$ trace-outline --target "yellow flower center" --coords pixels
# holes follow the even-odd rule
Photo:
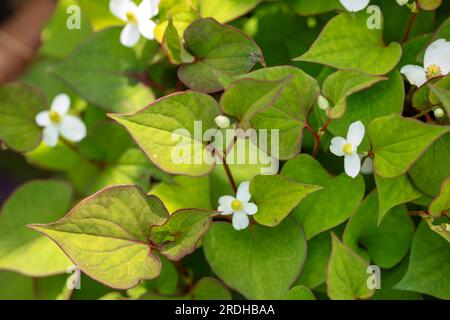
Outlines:
[[[127,22],[134,24],[136,24],[138,21],[137,17],[133,12],[129,11],[126,14],[126,18]]]
[[[60,114],[58,112],[54,111],[50,111],[49,113],[49,117],[51,122],[56,124],[60,124],[62,120],[62,118]]]
[[[243,205],[242,202],[236,199],[234,200],[233,200],[231,204],[231,209],[232,207],[233,211],[241,211],[243,209]]]
[[[431,79],[437,77],[439,77],[441,74],[441,69],[438,65],[434,64],[428,66],[426,70],[426,75],[427,79]]]
[[[343,148],[343,152],[347,155],[351,155],[353,151],[353,148],[351,143],[347,143],[345,144],[344,144]]]

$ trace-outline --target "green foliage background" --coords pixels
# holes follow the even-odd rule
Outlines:
[[[374,16],[365,12],[347,13],[337,0],[161,0],[154,42],[143,39],[133,48],[126,48],[118,42],[122,24],[109,13],[109,0],[59,0],[55,14],[44,29],[39,54],[18,82],[0,86],[0,201],[0,299],[296,299],[450,299],[450,98],[450,76],[435,78],[419,89],[407,83],[398,70],[406,64],[422,64],[425,48],[436,39],[450,40],[450,7],[446,1],[432,10],[427,6],[437,1],[420,0],[417,14],[393,0],[375,0],[370,3],[382,9],[382,29],[369,29],[366,22]],[[241,128],[280,130],[280,169],[272,175],[259,175],[264,163],[252,165],[176,164],[171,160],[173,130],[182,129],[194,134],[193,121],[202,121],[204,129],[218,129],[214,119],[224,112]],[[83,118],[89,135],[77,145],[62,140],[52,149],[41,142],[41,130],[35,123],[35,114],[48,108],[53,98],[61,92],[71,95],[73,113]],[[374,160],[374,173],[351,178],[344,173],[342,160],[329,152],[330,138],[346,135],[349,125],[358,120],[364,124],[367,132],[359,149]],[[248,229],[238,232],[216,212],[218,197],[235,193],[228,172],[237,184],[250,180],[250,192],[259,209]],[[81,30],[66,29],[67,8],[72,5],[81,6]],[[369,264],[381,267],[381,288],[374,290],[367,286]],[[75,278],[66,272],[73,263],[81,269],[81,290],[72,290],[65,285]],[[316,105],[319,93],[328,99],[332,107],[326,112]],[[257,147],[247,140],[240,147],[257,153]],[[437,107],[444,109],[444,117],[436,118],[432,111]],[[211,151],[202,143],[196,152],[205,155]],[[194,146],[195,138],[188,138],[184,143]]]

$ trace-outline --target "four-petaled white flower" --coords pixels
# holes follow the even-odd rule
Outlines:
[[[357,149],[361,143],[364,137],[365,131],[365,127],[361,121],[357,121],[350,125],[346,139],[341,137],[336,137],[331,140],[330,151],[334,154],[338,156],[344,156],[344,166],[346,174],[354,179],[358,174],[360,172],[361,166],[360,158],[357,152]]]
[[[241,183],[238,188],[237,192],[236,197],[230,196],[223,196],[219,198],[219,204],[218,211],[223,215],[228,215],[233,214],[232,221],[233,227],[237,230],[242,230],[248,227],[249,223],[249,219],[248,215],[252,215],[256,214],[258,210],[256,204],[249,202],[251,197],[249,190],[249,181]]]
[[[424,58],[424,67],[413,65],[406,65],[402,67],[401,71],[406,77],[411,84],[419,87],[426,83],[429,80],[438,77],[447,75],[450,71],[450,41],[446,41],[445,39],[439,39],[430,44],[426,50]]]
[[[350,12],[357,12],[362,10],[366,8],[370,2],[370,0],[340,0],[340,2],[345,9]]]
[[[60,94],[54,98],[49,111],[43,111],[38,113],[35,118],[36,122],[39,126],[44,127],[43,134],[43,142],[50,147],[57,146],[59,135],[71,142],[78,142],[86,137],[86,126],[79,118],[67,114],[71,104],[69,96],[65,94]]]
[[[123,45],[127,47],[132,47],[136,45],[140,39],[140,35],[150,40],[154,40],[154,30],[157,24],[150,19],[156,16],[159,12],[158,6],[159,4],[159,0],[143,0],[138,7],[132,0],[110,0],[110,10],[114,16],[127,23],[120,35],[120,40]]]

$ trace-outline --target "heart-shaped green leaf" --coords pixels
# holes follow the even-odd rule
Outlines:
[[[392,209],[379,226],[378,223],[378,200],[376,192],[372,192],[365,199],[347,224],[343,238],[345,244],[359,255],[365,258],[368,262],[372,261],[377,265],[383,268],[391,268],[400,262],[408,252],[414,232],[414,225],[412,219],[409,217],[405,206],[398,206]]]
[[[409,173],[415,185],[423,192],[430,196],[436,196],[439,194],[442,183],[450,174],[450,166],[447,164],[450,163],[450,144],[450,134],[446,134],[438,139],[432,144],[412,167],[409,171]]]
[[[163,42],[162,44],[164,49],[168,56],[170,62],[174,64],[189,63],[194,62],[194,57],[187,52],[184,48],[183,42],[180,38],[177,30],[173,23],[172,19],[170,19],[164,35]]]
[[[307,116],[313,105],[319,93],[319,88],[316,80],[301,70],[291,66],[280,66],[278,67],[266,68],[258,70],[243,76],[242,77],[268,81],[274,81],[289,78],[289,82],[285,85],[280,94],[272,106],[265,110],[257,113],[250,119],[251,127],[257,130],[265,129],[267,131],[268,145],[272,145],[272,140],[271,129],[278,130],[279,140],[273,142],[279,145],[279,159],[289,159],[297,156],[300,151],[303,137],[303,130]]]
[[[287,162],[282,169],[281,174],[301,183],[313,185],[323,186],[322,190],[317,191],[310,195],[301,202],[294,211],[294,216],[302,225],[308,240],[320,233],[336,226],[348,219],[356,207],[363,198],[365,186],[363,178],[359,176],[355,179],[350,178],[344,173],[336,177],[331,176],[315,159],[310,156],[302,153],[300,156]]]
[[[17,83],[15,84],[10,84],[0,87],[0,140],[4,142],[7,146],[16,151],[21,152],[25,152],[37,147],[41,139],[41,130],[35,122],[35,118],[38,113],[46,108],[46,100],[42,93],[30,86]]]
[[[266,226],[275,226],[282,222],[289,214],[306,196],[322,188],[320,186],[308,185],[300,183],[286,177],[277,175],[266,176],[258,175],[251,180],[250,187],[250,192],[255,203],[258,207],[258,212],[254,217],[257,222]]]
[[[136,53],[131,49],[125,47],[119,42],[121,28],[110,28],[95,34],[76,48],[62,63],[51,70],[52,74],[61,79],[82,97],[88,101],[106,110],[116,112],[129,112],[136,111],[155,99],[150,88],[143,85],[137,79],[142,72]]]
[[[246,297],[250,299],[279,299],[285,296],[293,283],[298,276],[306,256],[306,242],[302,230],[294,221],[287,219],[275,228],[264,227],[256,224],[243,231],[236,231],[231,224],[222,222],[214,223],[204,239],[204,251],[207,259],[214,272],[229,286],[237,290]]]
[[[376,174],[375,175],[375,180],[378,192],[378,200],[379,207],[378,220],[378,224],[380,224],[384,217],[388,212],[389,210],[398,205],[409,202],[415,200],[419,198],[423,195],[412,183],[407,175],[402,175],[395,178],[384,178]]]
[[[414,237],[412,245],[409,265],[408,270],[405,276],[394,288],[399,289],[413,291],[431,295],[441,299],[450,299],[450,274],[448,271],[450,268],[450,257],[449,242],[431,230],[424,221],[419,226]]]
[[[280,96],[283,89],[290,80],[289,78],[284,80],[271,81],[248,79],[246,78],[235,82],[227,88],[221,99],[221,106],[225,113],[239,119],[239,126],[244,129],[248,129],[251,127],[250,120],[256,114],[272,106]]]
[[[294,287],[290,290],[289,291],[284,298],[286,300],[316,300],[315,296],[314,295],[311,291],[311,290],[304,286],[298,286]]]
[[[372,76],[364,73],[353,71],[338,71],[327,77],[323,84],[322,94],[329,99],[330,99],[334,106],[327,111],[329,118],[339,118],[343,116],[347,109],[347,97],[359,91],[361,91],[370,87],[376,83],[387,79],[379,76]]]
[[[438,86],[433,84],[428,85],[432,93],[436,95],[440,102],[441,102],[447,113],[447,117],[450,117],[450,90]]]
[[[18,188],[5,203],[0,215],[0,269],[10,270],[35,277],[46,276],[59,273],[65,273],[71,264],[70,260],[64,255],[54,243],[47,238],[26,228],[27,223],[40,221],[49,222],[60,219],[69,207],[72,195],[72,191],[69,185],[58,181],[50,180],[46,181],[33,181]]]
[[[149,106],[133,114],[127,115],[109,115],[125,127],[150,160],[161,169],[172,174],[184,174],[194,176],[200,176],[208,173],[215,167],[211,154],[203,140],[203,133],[210,129],[217,128],[214,120],[219,114],[219,108],[216,100],[209,96],[198,92],[190,91],[171,95],[156,101]]]
[[[195,21],[187,28],[184,35],[187,50],[195,57],[195,62],[191,64],[185,64],[180,67],[178,74],[181,81],[189,87],[202,92],[210,93],[223,90],[223,86],[219,80],[221,77],[234,76],[246,73],[258,62],[264,63],[262,52],[253,40],[245,34],[238,30],[230,26],[222,25],[212,18],[206,18]]]
[[[438,197],[433,200],[429,207],[429,212],[432,216],[437,218],[441,216],[441,214],[445,212],[449,212],[450,206],[450,177],[448,177],[444,182],[442,185],[441,191]]]
[[[346,13],[342,13],[330,20],[323,30],[319,37],[307,53],[295,59],[297,61],[305,61],[318,63],[330,66],[339,69],[353,70],[375,75],[382,75],[387,73],[393,69],[399,61],[402,53],[401,46],[397,43],[392,43],[386,47],[382,40],[383,30],[378,28],[368,29],[367,22],[370,15],[364,11],[354,14]]]
[[[332,251],[328,266],[327,283],[327,292],[329,297],[334,300],[344,300],[367,299],[373,295],[374,291],[367,287],[367,275],[366,271],[369,264],[363,259],[346,246],[332,233]]]
[[[159,275],[161,268],[161,262],[149,245],[149,232],[151,226],[164,224],[168,217],[168,213],[160,200],[153,196],[146,196],[139,188],[132,186],[115,186],[103,190],[84,200],[74,208],[61,220],[55,223],[39,225],[31,225],[30,227],[46,235],[58,244],[61,248],[80,268],[83,272],[98,281],[112,287],[120,289],[127,289],[135,286],[143,279],[153,279]]]
[[[196,248],[197,243],[210,227],[211,223],[212,212],[197,210],[199,209],[187,209],[178,211],[171,215],[167,221],[162,225],[152,227],[150,233],[150,237],[153,242],[159,246],[158,251],[171,260],[175,260],[178,261],[188,254],[192,253]]]
[[[450,127],[440,126],[425,124],[414,119],[408,119],[399,115],[393,114],[394,115],[378,118],[372,121],[369,127],[369,137],[372,144],[375,156],[374,161],[374,168],[376,173],[381,176],[387,178],[392,178],[397,177],[405,173],[410,167],[420,156],[437,138],[450,131]]]

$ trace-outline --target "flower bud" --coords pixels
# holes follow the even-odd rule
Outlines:
[[[408,3],[410,1],[408,0],[397,0],[395,1],[399,4],[398,5],[402,6]]]
[[[307,24],[308,28],[312,29],[316,27],[317,25],[317,19],[314,17],[308,17],[307,20]]]
[[[230,125],[230,120],[227,116],[221,115],[220,115],[215,118],[215,122],[219,128],[224,129],[228,128]]]
[[[318,105],[321,110],[328,110],[330,108],[330,104],[327,98],[326,98],[321,95],[320,95],[317,100]]]
[[[433,110],[434,115],[436,119],[440,119],[444,117],[445,113],[443,109],[439,107]]]

